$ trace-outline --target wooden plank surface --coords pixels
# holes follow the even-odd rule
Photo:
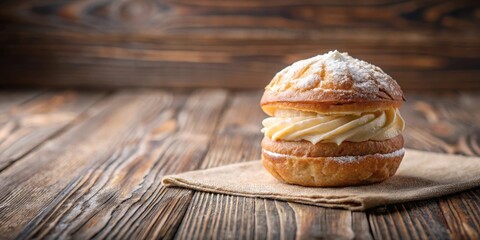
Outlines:
[[[291,239],[296,237],[301,239],[322,238],[333,238],[350,239],[354,237],[361,239],[371,239],[368,227],[365,223],[367,219],[365,213],[358,215],[354,220],[350,211],[334,209],[327,209],[310,206],[272,200],[256,199],[234,196],[226,196],[219,194],[196,192],[193,197],[184,219],[176,236],[177,239],[220,239],[229,238],[250,239],[254,238],[259,239]],[[200,168],[202,169],[249,160],[256,159],[260,156],[261,149],[259,143],[262,137],[259,124],[266,115],[257,106],[260,99],[260,92],[240,93],[232,96],[232,101],[225,113],[220,124],[219,130]],[[355,232],[353,228],[354,221],[356,226]],[[363,224],[355,221],[365,221]]]
[[[368,212],[368,216],[373,235],[375,239],[386,239],[390,238],[395,239],[451,239],[449,230],[442,213],[435,199],[432,200],[413,202],[412,203],[398,204],[388,206],[383,209],[376,209]]]
[[[6,114],[14,108],[14,107],[31,99],[38,95],[40,91],[36,90],[37,91],[5,90],[1,90],[0,93],[0,113],[2,117],[0,119],[3,121],[9,120]]]
[[[129,176],[132,171],[127,171],[121,161],[113,161],[117,158],[123,159],[133,157],[136,152],[134,147],[144,138],[146,129],[152,128],[155,122],[161,119],[161,113],[173,97],[160,94],[149,94],[121,93],[104,101],[88,110],[85,118],[80,120],[77,124],[59,137],[47,141],[36,151],[30,154],[0,174],[0,197],[2,204],[0,211],[0,238],[10,238],[19,233],[26,223],[43,210],[48,210],[47,206],[64,211],[66,207],[73,207],[74,213],[69,215],[70,219],[78,214],[85,213],[95,220],[100,221],[105,219],[95,219],[95,213],[99,213],[103,208],[93,212],[85,212],[80,205],[59,207],[51,204],[56,202],[62,203],[64,199],[57,199],[71,196],[63,191],[67,189],[88,188],[94,180],[105,181],[109,178],[99,178],[98,168],[108,168],[102,164],[113,160],[112,166],[122,166],[120,173],[125,176]],[[91,207],[100,206],[108,206],[126,197],[126,193],[118,192],[110,188],[103,188],[100,195],[85,196],[88,198],[93,197]],[[116,184],[125,184],[128,189],[135,181],[125,183],[119,178]],[[95,193],[101,190],[96,188]],[[58,224],[64,227],[69,226]],[[110,167],[110,171],[115,170]]]
[[[59,92],[51,92],[40,95],[23,104],[16,104],[5,111],[0,118],[3,120],[0,128],[0,171],[5,169],[34,148],[62,129],[73,121],[85,110],[105,95],[105,92],[91,92],[77,93],[70,91],[63,91]],[[13,95],[11,99],[16,99]]]
[[[97,147],[103,147],[101,157],[93,159],[88,155],[76,156],[75,162],[83,162],[84,166],[89,165],[84,171],[76,173],[70,172],[70,176],[58,184],[67,184],[63,189],[58,188],[57,192],[51,191],[49,195],[54,196],[48,205],[38,208],[39,212],[23,230],[20,236],[24,238],[51,237],[100,238],[120,236],[128,238],[148,238],[152,236],[172,235],[175,228],[169,228],[162,223],[183,216],[181,206],[162,204],[174,196],[181,202],[189,201],[190,197],[174,190],[168,191],[159,187],[163,174],[190,170],[195,167],[195,159],[201,160],[208,144],[208,140],[215,126],[212,121],[221,111],[226,97],[226,92],[222,90],[195,91],[185,99],[183,94],[170,94],[165,92],[125,93],[121,92],[110,97],[105,104],[108,108],[84,124],[90,127],[95,127],[103,136],[104,142]],[[70,151],[88,151],[83,142],[90,142],[99,136],[95,134],[73,146]],[[79,125],[78,131],[85,131],[86,126]],[[41,149],[36,154],[42,154]],[[76,132],[72,131],[71,138]],[[59,224],[63,222],[70,224]]]
[[[408,129],[411,140],[407,143],[418,148],[434,151],[467,155],[474,156],[480,156],[480,112],[479,108],[480,96],[479,92],[451,92],[449,93],[437,94],[435,98],[430,94],[422,94],[418,96],[416,102],[411,109],[415,109],[416,114],[412,114],[408,113],[409,118],[416,123],[414,128]],[[451,238],[456,239],[462,238],[477,239],[480,237],[479,228],[480,230],[480,187],[473,190],[447,197],[443,197],[438,200],[439,210],[443,212],[445,217],[445,221],[451,231]],[[441,101],[435,100],[439,98],[443,99]],[[421,142],[425,144],[417,144]]]
[[[285,0],[277,1],[250,0],[246,1],[227,0],[221,2],[208,0],[156,1],[103,1],[97,0],[81,2],[71,0],[63,1],[8,0],[0,3],[0,42],[4,47],[0,48],[0,81],[1,85],[70,86],[125,86],[262,87],[281,69],[294,61],[334,49],[349,52],[355,56],[378,65],[400,82],[403,88],[480,88],[480,22],[478,16],[480,2],[475,0],[447,1],[396,1],[372,0],[359,2],[354,0],[338,1]]]
[[[236,236],[242,239],[250,239],[254,237],[255,233],[255,203],[254,199],[241,197],[196,192],[193,197],[184,219],[176,235],[176,239],[200,239],[205,238],[220,239],[234,237]],[[219,125],[219,128],[208,152],[200,167],[202,169],[218,166],[225,164],[249,160],[258,158],[261,149],[258,143],[261,139],[259,134],[260,128],[259,123],[265,116],[258,107],[259,97],[259,92],[252,93],[239,93],[231,97],[230,103],[227,107]]]
[[[480,112],[478,105],[480,98],[479,92],[455,92],[433,93],[413,92],[408,95],[407,104],[402,109],[402,113],[408,124],[404,134],[407,147],[424,150],[457,154],[480,156],[480,152],[476,151],[479,141],[480,126],[478,121]],[[475,239],[478,235],[479,224],[476,210],[479,206],[480,202],[474,200],[479,198],[478,188],[461,194],[466,197],[453,196],[443,197],[438,200],[431,200],[390,206],[384,209],[369,212],[369,218],[374,236],[378,238],[384,238],[390,236],[400,239],[417,238],[452,239],[466,238]],[[463,207],[456,208],[459,204]],[[457,217],[457,221],[451,219]],[[472,201],[476,202],[469,205]]]
[[[177,238],[308,239],[313,238],[332,239],[412,239],[427,238],[442,239],[477,238],[480,219],[480,193],[478,189],[436,199],[380,207],[366,212],[352,212],[263,199],[257,199],[198,192],[182,189],[160,187],[160,179],[166,174],[222,165],[259,158],[260,122],[265,116],[258,107],[261,91],[227,91],[220,89],[201,89],[196,91],[146,90],[120,90],[107,95],[77,92],[47,91],[40,94],[27,93],[20,97],[4,98],[0,103],[9,119],[40,114],[46,116],[75,111],[76,119],[64,124],[61,131],[47,136],[12,165],[0,172],[0,238],[10,239],[16,236],[20,238],[64,237],[83,238]],[[443,152],[478,155],[480,111],[477,107],[480,97],[479,92],[449,92],[441,93],[407,92],[407,102],[402,111],[408,125],[405,135],[408,147]],[[42,131],[40,127],[31,131]]]

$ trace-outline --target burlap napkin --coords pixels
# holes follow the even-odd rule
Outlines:
[[[385,182],[371,185],[337,188],[322,188],[304,187],[282,183],[273,178],[263,167],[260,161],[252,161],[203,170],[189,172],[164,177],[162,183],[167,186],[177,186],[202,191],[250,197],[268,198],[327,207],[343,208],[351,210],[363,210],[381,205],[431,198],[466,190],[480,185],[480,158],[426,152],[407,149],[406,154],[395,176]]]

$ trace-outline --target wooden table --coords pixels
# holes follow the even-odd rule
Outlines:
[[[230,91],[222,89],[173,90],[169,89],[126,89],[111,91],[42,90],[23,91],[3,90],[0,94],[0,239],[41,237],[112,238],[140,239],[145,238],[167,238],[190,239],[203,238],[282,239],[305,238],[411,239],[424,238],[437,239],[480,238],[480,188],[441,198],[386,206],[363,212],[354,212],[276,201],[197,192],[183,189],[166,189],[159,184],[163,175],[206,168],[260,158],[261,121],[265,116],[258,107],[261,91]],[[409,92],[402,111],[408,126],[405,132],[406,144],[412,148],[469,155],[480,155],[480,92],[447,92],[439,93]]]

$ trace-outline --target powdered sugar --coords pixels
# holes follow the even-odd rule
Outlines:
[[[379,153],[370,155],[360,156],[350,156],[330,157],[326,157],[326,159],[335,161],[341,163],[350,163],[363,160],[367,157],[369,157],[374,156],[372,157],[386,158],[399,157],[404,155],[405,154],[405,150],[406,149],[402,148],[400,149],[390,153],[382,154]],[[265,153],[273,157],[293,157],[289,155],[272,152],[265,150],[261,150]]]
[[[345,53],[341,53],[336,50],[322,55],[299,61],[284,69],[277,74],[267,88],[272,91],[281,92],[290,90],[295,91],[346,91],[367,96],[375,95],[381,91],[386,92],[395,97],[399,97],[394,94],[402,94],[396,92],[398,86],[394,80],[380,68],[361,60],[356,59]]]
[[[403,148],[401,149],[400,149],[390,153],[384,154],[377,153],[377,154],[362,156],[361,157],[355,156],[349,156],[333,157],[329,157],[327,158],[341,163],[345,163],[359,161],[367,157],[368,156],[372,156],[376,157],[385,158],[399,157],[404,155],[405,151],[405,149]]]
[[[297,82],[294,84],[296,85],[295,87],[303,89],[311,89],[318,85],[321,80],[319,75],[310,75],[303,78],[297,79]]]

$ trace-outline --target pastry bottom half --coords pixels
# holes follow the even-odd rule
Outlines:
[[[332,143],[321,143],[313,144],[307,141],[274,141],[266,137],[262,140],[262,162],[267,171],[279,180],[286,183],[304,186],[323,187],[336,187],[369,184],[383,181],[394,175],[399,166],[404,155],[403,143],[404,145],[403,137],[400,135],[396,137],[382,141],[348,142],[344,142],[339,145]]]

